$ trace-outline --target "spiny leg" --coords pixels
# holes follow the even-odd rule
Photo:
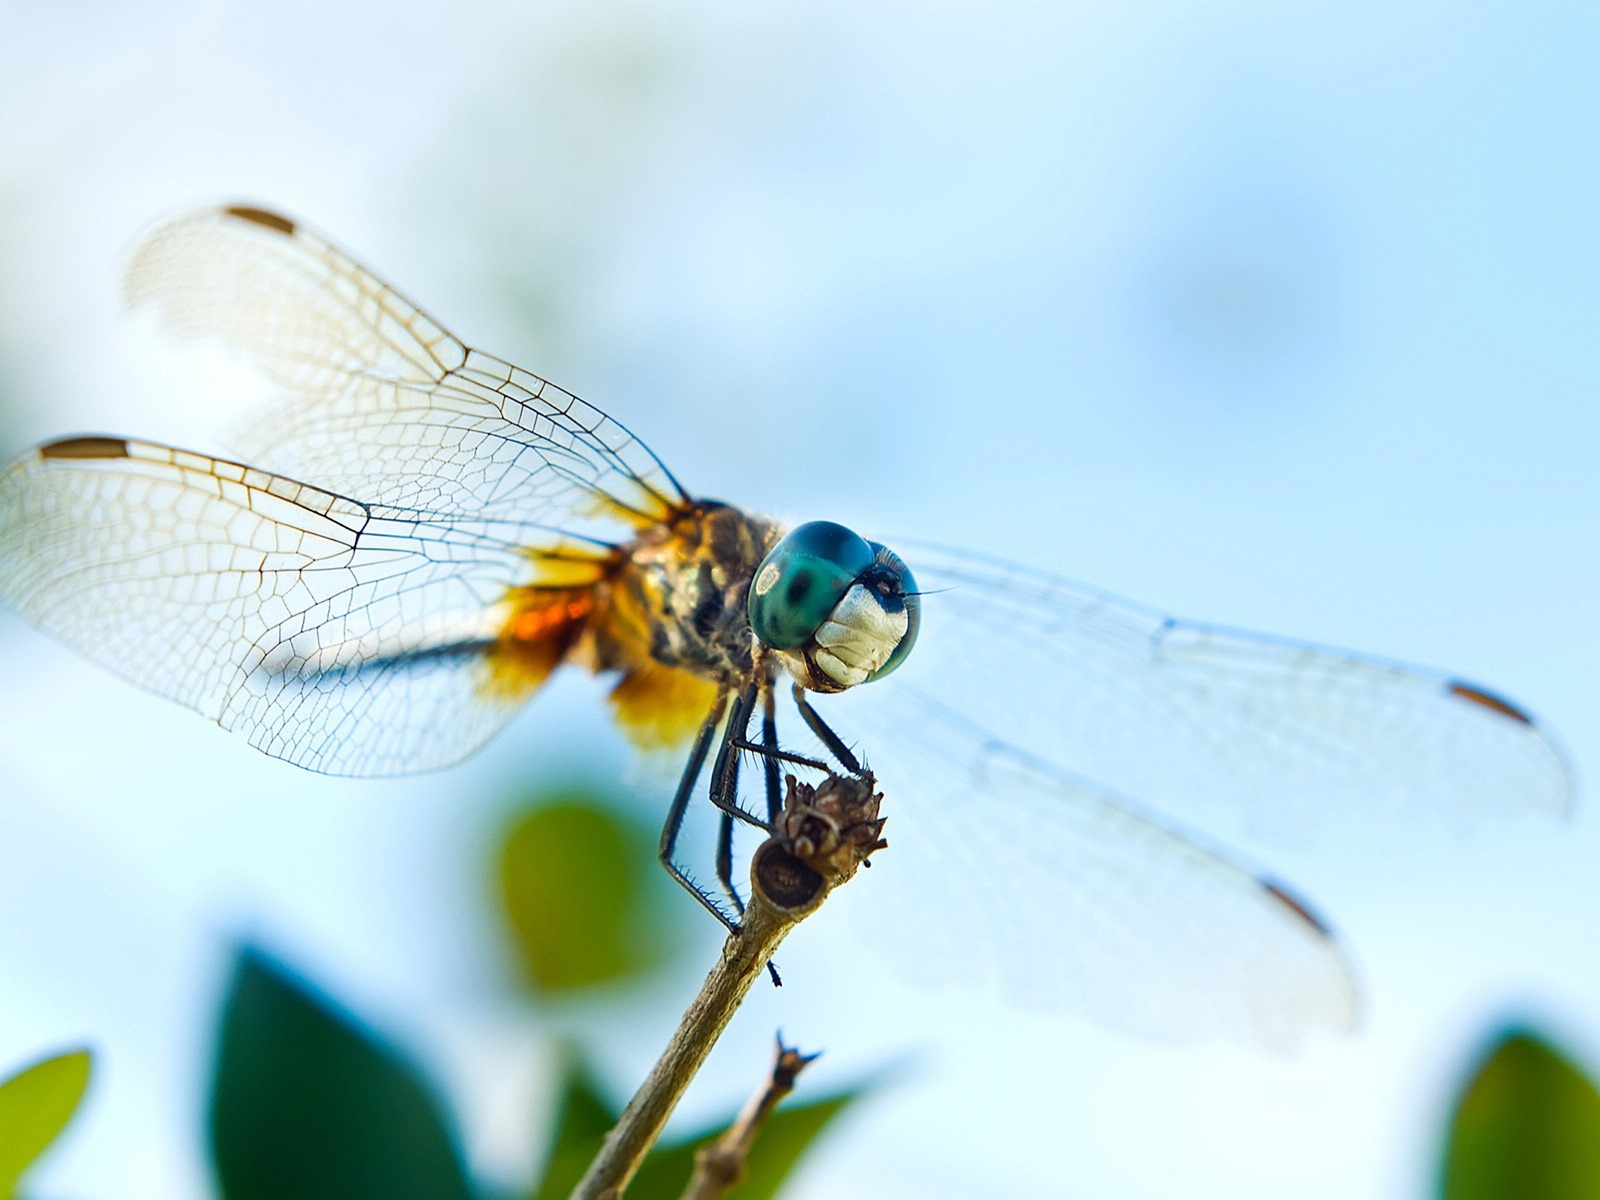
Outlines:
[[[734,816],[770,831],[770,825],[741,810],[737,804],[738,746],[749,723],[749,715],[758,692],[769,686],[758,677],[752,677],[734,700],[713,771],[711,797],[723,814],[717,855],[719,879],[741,915],[744,907],[733,885],[731,875],[731,830]],[[675,861],[676,846],[694,786],[704,766],[712,739],[728,707],[729,687],[722,686],[697,735],[662,830],[658,856],[668,873],[733,935],[740,934],[740,926],[719,908],[712,898],[681,869]],[[781,978],[773,962],[765,964],[774,986],[781,986]]]
[[[825,769],[825,764],[786,755],[779,747],[777,733],[775,691],[768,683],[758,689],[763,712],[761,744],[757,745],[740,736],[731,742],[736,749],[747,749],[758,753],[763,761],[766,797],[767,819],[769,826],[777,821],[783,802],[783,790],[780,760],[787,758],[800,764]],[[732,880],[732,839],[734,816],[724,809],[720,820],[717,851],[718,878],[737,911],[742,914],[744,905]],[[737,771],[738,764],[735,758],[731,769]],[[730,780],[730,795],[734,784]]]
[[[758,677],[753,675],[735,697],[713,769],[710,798],[716,808],[731,817],[770,833],[770,823],[744,809],[738,802],[739,750],[750,745],[746,736],[758,693],[767,685]]]
[[[662,829],[658,854],[659,860],[675,881],[692,895],[733,934],[739,933],[739,925],[722,911],[709,894],[690,878],[678,865],[675,858],[677,840],[682,828],[688,803],[710,750],[711,743],[727,706],[729,690],[725,685],[719,689],[717,696],[696,738]]]
[[[761,757],[766,784],[766,824],[770,827],[776,823],[784,805],[784,777],[778,763],[791,762],[825,771],[828,764],[786,753],[778,745],[778,700],[770,682],[757,687],[762,705],[762,740],[758,745],[741,735],[730,740],[735,750],[752,750]],[[717,831],[717,876],[736,909],[744,913],[744,904],[733,881],[733,813],[723,808],[722,821]],[[735,800],[739,766],[738,755],[733,755],[727,768],[733,778],[727,780],[726,800]],[[744,806],[739,805],[739,812],[749,819],[749,814],[744,814]]]
[[[795,684],[793,691],[795,703],[807,725],[844,769],[859,779],[867,779],[869,775],[854,752],[849,749],[838,735],[811,706],[799,684]],[[871,867],[871,858],[862,859],[862,866]]]
[[[778,763],[788,763],[826,774],[836,774],[828,762],[747,740],[742,739],[735,743],[737,747]]]
[[[769,821],[775,822],[783,804],[782,778],[780,764],[787,763],[828,774],[834,774],[832,765],[824,760],[784,750],[778,744],[776,722],[775,691],[769,687],[762,692],[764,707],[762,741],[757,743],[744,738],[737,739],[734,744],[737,748],[754,753],[764,760]],[[813,711],[813,720],[821,721]],[[833,733],[824,726],[827,735]]]
[[[850,774],[861,778],[865,772],[859,760],[838,735],[822,718],[808,702],[803,688],[796,684],[793,691],[795,703],[804,721],[838,763]]]
[[[744,903],[733,881],[732,869],[733,814],[718,803],[720,814],[715,861],[717,877],[724,893],[730,900],[738,914],[743,915]],[[744,719],[742,709],[744,692],[735,698],[713,772],[710,793],[714,803],[717,799],[719,787],[723,785],[722,775],[731,774],[725,785],[736,795],[739,762],[736,754],[729,757],[729,736]]]
[[[728,812],[722,812],[719,817],[719,823],[716,853],[716,868],[719,884],[739,915],[743,916],[745,905],[732,879],[732,838],[734,823],[733,817]]]
[[[762,728],[762,752],[765,777],[768,822],[776,823],[783,804],[782,779],[777,756],[780,752],[777,732],[775,690],[769,685],[762,690],[763,713]]]
[[[744,906],[732,878],[732,831],[735,817],[770,832],[772,823],[761,821],[738,805],[737,786],[740,748],[743,744],[757,693],[770,692],[770,683],[757,674],[752,676],[743,689],[735,696],[713,771],[711,799],[721,813],[717,852],[717,869],[719,882],[742,917]],[[774,963],[769,960],[766,967],[774,986],[782,986],[781,977]]]
[[[753,676],[734,698],[712,774],[710,798],[721,814],[716,853],[717,879],[741,916],[745,906],[732,877],[733,822],[736,818],[769,830],[771,824],[761,822],[742,808],[738,803],[739,748],[748,725],[756,694],[765,688],[758,676]]]

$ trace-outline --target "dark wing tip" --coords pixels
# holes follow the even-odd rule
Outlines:
[[[42,460],[73,459],[81,460],[129,458],[128,444],[125,439],[100,436],[78,436],[59,440],[42,445],[37,449]]]
[[[285,235],[293,235],[296,229],[295,221],[274,212],[250,206],[236,205],[227,207],[223,210],[225,214],[266,228]]]
[[[1257,881],[1265,892],[1302,921],[1309,925],[1322,937],[1331,939],[1333,935],[1331,927],[1303,901],[1269,879],[1262,878]]]
[[[1500,695],[1461,680],[1452,680],[1447,685],[1447,692],[1451,695],[1523,724],[1531,726],[1535,723],[1530,715]]]

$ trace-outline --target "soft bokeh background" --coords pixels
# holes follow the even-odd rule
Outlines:
[[[1450,667],[1523,699],[1564,734],[1582,776],[1600,770],[1597,322],[1600,8],[1579,2],[1316,5],[1288,2],[822,5],[568,1],[519,5],[13,5],[0,46],[0,415],[7,452],[65,431],[120,431],[204,448],[245,403],[208,356],[180,358],[131,327],[117,309],[116,279],[131,239],[155,217],[202,200],[251,198],[283,206],[329,229],[468,337],[594,399],[646,437],[691,489],[782,515],[924,534],[1057,570],[1181,612]],[[360,784],[307,776],[103,674],[4,616],[0,624],[0,1070],[88,1038],[102,1055],[90,1107],[40,1181],[47,1194],[183,1200],[207,1189],[199,1129],[209,1030],[234,936],[255,935],[407,1042],[450,1093],[480,1175],[512,1182],[531,1172],[550,1075],[550,1031],[589,1028],[619,1091],[639,1078],[693,986],[683,975],[629,1000],[539,1015],[518,1000],[488,913],[487,865],[504,802],[532,774],[627,777],[646,820],[664,804],[670,770],[630,764],[587,680],[562,681],[464,769],[416,781]],[[789,986],[748,1005],[688,1101],[686,1120],[724,1110],[749,1090],[774,1030],[828,1054],[807,1079],[819,1087],[891,1066],[900,1078],[833,1132],[796,1181],[793,1196],[1412,1197],[1428,1190],[1448,1095],[1488,1024],[1511,1011],[1543,1019],[1591,1066],[1600,1062],[1600,825],[1587,804],[1567,826],[1420,832],[1412,844],[1248,847],[1332,914],[1357,956],[1369,1007],[1364,1030],[1280,1061],[1229,1048],[1171,1049],[998,1008],[985,996],[904,989],[826,911],[783,957]]]

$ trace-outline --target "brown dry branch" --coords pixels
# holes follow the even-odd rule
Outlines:
[[[797,1050],[783,1045],[780,1037],[773,1066],[766,1082],[752,1097],[730,1128],[715,1142],[700,1149],[696,1154],[694,1174],[681,1200],[718,1200],[729,1192],[741,1179],[749,1153],[762,1126],[780,1101],[792,1091],[799,1073],[818,1056],[800,1054]]]
[[[756,850],[751,863],[752,895],[739,933],[728,938],[719,957],[663,1053],[619,1119],[571,1196],[571,1200],[618,1200],[731,1017],[790,929],[817,909],[834,888],[848,881],[872,853],[884,846],[875,781],[869,773],[861,777],[830,776],[815,788],[788,777],[786,802],[770,837]]]

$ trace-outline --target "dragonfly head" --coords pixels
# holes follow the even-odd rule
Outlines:
[[[829,521],[813,521],[794,528],[771,551],[756,570],[746,605],[753,633],[771,648],[802,687],[821,692],[837,692],[887,675],[903,662],[917,638],[921,603],[912,574],[900,558],[881,544],[867,541],[844,526]]]

